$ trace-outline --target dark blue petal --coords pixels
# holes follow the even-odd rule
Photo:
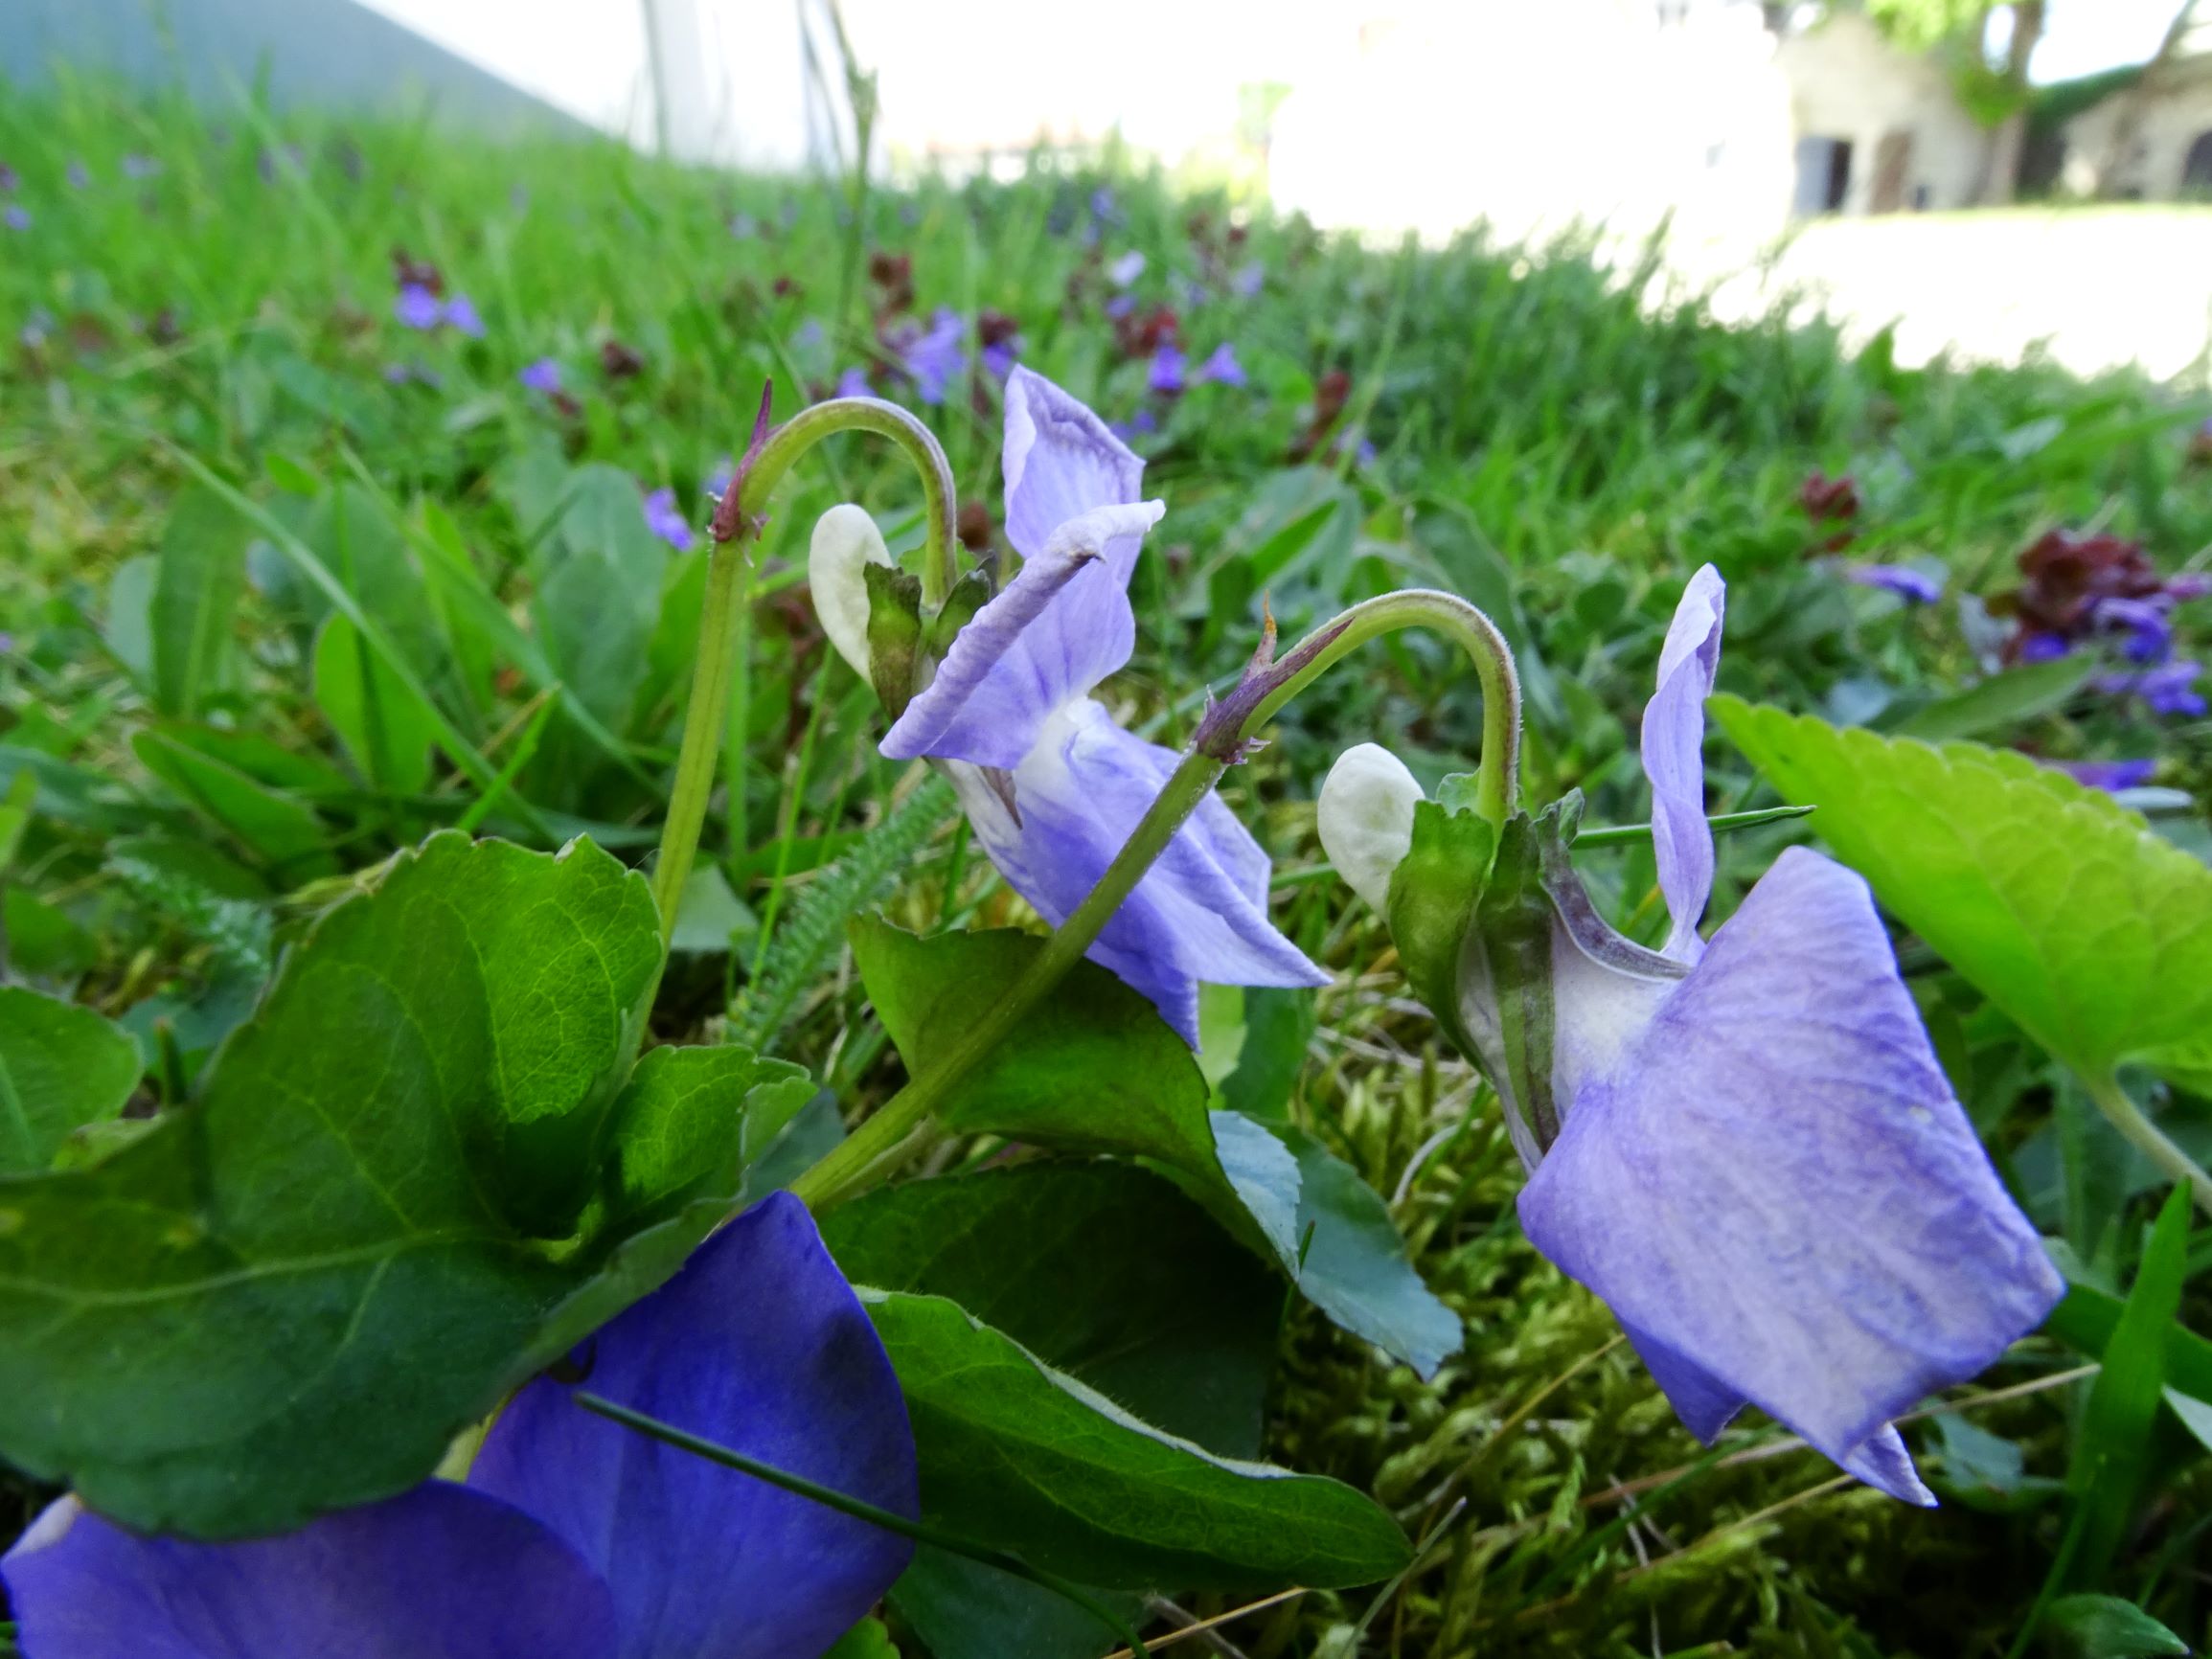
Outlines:
[[[1699,1431],[1716,1431],[1733,1398],[1754,1402],[1853,1472],[1908,1498],[1920,1490],[1885,1425],[1931,1391],[1973,1377],[2042,1319],[2064,1289],[2034,1231],[2005,1193],[1938,1066],[1862,880],[1816,853],[1787,851],[1609,1072],[1585,1081],[1518,1203],[1525,1229],[1539,1250],[1611,1305]]]
[[[1722,636],[1725,588],[1714,566],[1702,566],[1688,583],[1664,641],[1653,695],[1644,713],[1640,755],[1653,790],[1652,827],[1659,883],[1674,923],[1663,953],[1679,961],[1695,962],[1702,948],[1697,929],[1709,898],[1715,870],[1713,842],[1705,812],[1702,760],[1703,704],[1714,686]]]
[[[134,1535],[63,1499],[48,1510],[1,1562],[27,1656],[48,1659],[614,1659],[615,1621],[606,1588],[573,1549],[535,1521],[491,1495],[434,1481],[384,1503],[329,1514],[297,1533],[267,1539],[219,1544]]]
[[[516,1504],[567,1538],[605,1578],[614,1597],[622,1659],[816,1659],[889,1588],[912,1555],[906,1539],[633,1432],[574,1404],[569,1386],[542,1377],[524,1390],[492,1427],[469,1481]],[[618,1317],[577,1353],[591,1391],[830,1488],[909,1517],[919,1512],[915,1455],[901,1395],[874,1328],[826,1251],[804,1205],[778,1193],[728,1224],[662,1289]]]
[[[1219,798],[1209,797],[1168,846],[1103,931],[1088,954],[1152,1000],[1172,1026],[1196,1047],[1197,982],[1289,987],[1326,985],[1328,977],[1274,928],[1267,917],[1269,865],[1265,853]],[[1180,757],[1124,731],[1095,701],[1078,700],[1049,726],[1032,753],[1005,782],[1012,807],[991,779],[968,767],[950,769],[979,840],[1010,883],[1057,927],[1088,895],[1160,791]]]

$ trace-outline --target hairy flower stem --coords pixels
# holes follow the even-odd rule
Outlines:
[[[685,728],[651,889],[660,913],[664,952],[675,925],[677,905],[692,870],[718,764],[739,625],[751,587],[748,544],[760,534],[768,499],[796,460],[822,439],[841,431],[866,431],[890,439],[912,460],[923,484],[924,513],[924,602],[930,611],[941,605],[955,578],[955,495],[948,464],[936,439],[923,423],[895,404],[873,398],[836,398],[813,405],[756,443],[731,487],[735,499],[718,512]]]
[[[2088,1092],[2099,1108],[2118,1131],[2170,1177],[2190,1187],[2199,1209],[2212,1216],[2212,1176],[2162,1132],[2145,1115],[2112,1074],[2087,1081]]]
[[[1302,689],[1357,645],[1400,627],[1427,623],[1460,642],[1474,660],[1485,690],[1485,747],[1479,801],[1502,823],[1516,797],[1519,705],[1517,678],[1505,641],[1483,612],[1449,594],[1416,589],[1362,602],[1309,636],[1276,666],[1283,676],[1212,742],[1202,732],[1091,893],[1053,934],[1022,981],[931,1070],[912,1079],[849,1137],[793,1183],[791,1191],[817,1212],[839,1200],[900,1149],[911,1133],[1072,968],[1227,768],[1220,754],[1233,752]]]

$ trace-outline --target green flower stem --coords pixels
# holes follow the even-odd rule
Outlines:
[[[792,1184],[791,1191],[816,1211],[835,1202],[895,1148],[1074,966],[1162,851],[1212,789],[1226,767],[1209,756],[1195,751],[1184,758],[1092,892],[1050,937],[1044,949],[1022,981],[933,1068],[910,1081],[850,1136]]]
[[[1077,1604],[1128,1644],[1131,1653],[1141,1659],[1149,1652],[1135,1631],[1083,1587],[1032,1565],[1013,1554],[976,1542],[928,1523],[908,1518],[709,1440],[590,1392],[577,1390],[570,1396],[577,1405],[643,1435],[700,1458],[733,1469],[887,1532],[971,1559],[1035,1583]]]
[[[955,578],[955,492],[948,464],[933,433],[906,411],[880,398],[833,398],[806,409],[767,436],[744,467],[738,489],[735,534],[713,545],[686,723],[651,889],[660,912],[664,951],[673,932],[678,902],[691,872],[718,769],[739,629],[751,585],[747,544],[759,534],[768,499],[800,455],[836,431],[865,431],[889,439],[912,460],[923,483],[924,512],[924,557],[922,579],[924,602],[931,610],[942,603]]]
[[[1271,670],[1284,676],[1242,715],[1220,747],[1202,739],[1183,760],[1093,891],[1052,935],[1042,954],[1017,987],[928,1072],[910,1081],[849,1137],[791,1185],[793,1193],[817,1211],[837,1201],[899,1149],[912,1132],[1069,971],[1227,768],[1219,753],[1234,752],[1307,685],[1357,645],[1397,628],[1424,624],[1440,628],[1463,646],[1473,659],[1485,691],[1485,748],[1478,802],[1500,822],[1511,812],[1516,792],[1520,693],[1509,648],[1486,615],[1452,594],[1414,589],[1362,602],[1309,636]]]
[[[2172,1178],[2190,1187],[2199,1209],[2212,1216],[2212,1176],[2151,1122],[2120,1084],[2115,1076],[2109,1074],[2087,1081],[2089,1094],[2101,1111],[2120,1133]]]
[[[1412,589],[1383,595],[1354,605],[1307,639],[1281,661],[1288,671],[1241,724],[1241,735],[1249,736],[1276,715],[1285,704],[1351,651],[1380,636],[1410,626],[1430,626],[1464,648],[1476,670],[1484,699],[1484,730],[1478,775],[1477,807],[1492,824],[1503,824],[1517,801],[1520,728],[1520,689],[1511,648],[1489,616],[1458,596],[1439,590]]]

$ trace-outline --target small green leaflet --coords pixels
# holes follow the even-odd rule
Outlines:
[[[2140,816],[2022,756],[1968,743],[1929,744],[1850,730],[1720,695],[1708,704],[1722,726],[1788,801],[1819,806],[1818,830],[1842,860],[1866,877],[1882,902],[2045,1048],[2085,1077],[2104,1077],[2124,1061],[2143,1062],[2180,1081],[2212,1082],[2212,871],[2151,831]]]
[[[2070,1659],[2148,1659],[2190,1653],[2189,1646],[2158,1621],[2132,1603],[2109,1595],[2085,1594],[2062,1598],[2051,1603],[2044,1617],[2043,1630],[2050,1643]]]
[[[133,1527],[217,1537],[285,1530],[324,1510],[389,1495],[430,1473],[451,1439],[512,1387],[667,1276],[735,1201],[742,1111],[749,1096],[809,1088],[795,1071],[733,1049],[659,1049],[632,1073],[630,1059],[659,966],[658,920],[645,880],[585,842],[556,857],[446,832],[393,861],[373,891],[333,908],[289,954],[259,1009],[224,1044],[196,1098],[100,1160],[51,1173],[0,1177],[0,1453],[41,1479],[74,1484],[92,1506]]]
[[[191,489],[178,499],[163,534],[148,614],[150,664],[156,706],[166,715],[189,717],[226,684],[232,651],[231,636],[245,580],[245,551],[250,527],[221,498],[203,489]]]
[[[49,998],[23,988],[0,988],[0,1175],[34,1174],[49,1169],[67,1139],[80,1128],[115,1120],[137,1085],[143,1069],[137,1046],[126,1034],[91,1009]]]
[[[1410,1551],[1397,1524],[1366,1496],[1334,1481],[1218,1457],[1152,1428],[943,1298],[863,1289],[862,1296],[901,1381],[921,1455],[924,1520],[1017,1555],[1034,1565],[1086,1584],[1140,1589],[1165,1584],[1235,1591],[1271,1589],[1293,1583],[1328,1588],[1377,1582],[1403,1567]]]

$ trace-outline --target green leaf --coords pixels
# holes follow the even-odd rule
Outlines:
[[[2096,670],[2094,659],[2086,655],[2072,655],[1995,673],[1967,689],[1926,704],[1895,727],[1897,735],[1933,743],[2002,732],[2037,716],[2064,707]]]
[[[148,614],[151,677],[155,705],[165,715],[191,717],[226,680],[231,651],[231,637],[243,589],[249,527],[223,499],[203,488],[190,489],[176,503],[161,540]]]
[[[2087,1594],[2064,1597],[2053,1602],[2045,1612],[2043,1628],[2052,1646],[2075,1659],[2152,1659],[2156,1656],[2188,1654],[2189,1646],[2158,1621],[2134,1604],[2112,1596]]]
[[[153,673],[152,602],[159,570],[155,557],[141,555],[118,565],[109,580],[105,617],[102,631],[103,643],[119,664],[142,686],[150,682]]]
[[[1819,806],[1818,830],[1843,861],[1867,877],[1879,898],[2030,1035],[2084,1077],[2098,1079],[2125,1061],[2140,1061],[2182,1080],[2212,1077],[2212,871],[2151,832],[2140,816],[2020,755],[1959,742],[1937,749],[1913,739],[1878,737],[1721,696],[1709,705],[1722,727],[1787,800]]]
[[[659,961],[657,918],[646,881],[586,843],[552,856],[443,833],[392,863],[374,891],[333,908],[289,954],[260,1008],[222,1048],[195,1102],[89,1170],[0,1180],[0,1451],[40,1479],[74,1484],[93,1506],[133,1527],[217,1536],[284,1530],[325,1509],[380,1498],[428,1474],[452,1438],[520,1380],[663,1278],[731,1205],[730,1147],[746,1090],[791,1088],[790,1068],[760,1066],[739,1051],[658,1051],[623,1085]]]
[[[1094,1659],[1122,1645],[1118,1634],[1081,1605],[1041,1586],[988,1565],[928,1546],[922,1546],[889,1594],[894,1607],[923,1642],[932,1659]],[[1115,1608],[1131,1626],[1142,1624],[1145,1599],[1135,1594],[1086,1587],[1097,1600]]]
[[[359,633],[345,617],[333,614],[324,622],[314,649],[313,679],[316,703],[371,786],[389,794],[411,795],[425,789],[431,777],[431,749],[437,739],[436,715],[388,668],[363,648]]]
[[[1219,1458],[1150,1427],[943,1298],[866,1289],[861,1293],[902,1384],[920,1452],[924,1519],[1081,1582],[1136,1589],[1163,1584],[1251,1592],[1294,1583],[1322,1587],[1366,1584],[1388,1577],[1405,1564],[1410,1553],[1397,1523],[1362,1494],[1334,1481]]]
[[[1393,873],[1388,898],[1388,921],[1409,985],[1466,1054],[1476,1052],[1460,1020],[1459,978],[1468,934],[1499,847],[1496,829],[1472,810],[1453,811],[1441,803],[1417,804],[1409,851]]]
[[[116,1119],[143,1074],[137,1046],[126,1034],[94,1011],[18,988],[0,989],[0,1175],[35,1173],[48,1168],[71,1134],[83,1126]]]
[[[1425,1380],[1463,1344],[1462,1319],[1429,1290],[1412,1265],[1386,1202],[1350,1167],[1302,1129],[1287,1125],[1261,1125],[1293,1155],[1299,1177],[1293,1251],[1285,1264],[1303,1294],[1342,1328],[1402,1359]]]
[[[1101,1392],[1143,1420],[1226,1456],[1257,1456],[1282,1305],[1279,1282],[1197,1205],[1163,1178],[1127,1164],[1051,1161],[881,1188],[830,1212],[822,1223],[825,1240],[849,1280],[881,1288],[946,1297],[1045,1361]]]
[[[131,746],[140,762],[195,808],[230,833],[285,886],[335,874],[339,866],[329,849],[322,823],[313,810],[297,799],[268,788],[235,767],[205,755],[171,732],[149,730],[136,734]]]
[[[1043,1147],[1084,1152],[1118,1152],[1152,1157],[1227,1193],[1207,1116],[1207,1090],[1189,1049],[1145,998],[1104,968],[1081,962],[1015,1032],[957,1086],[939,1116],[945,1126],[961,1133],[992,1133]],[[848,924],[855,961],[873,1005],[912,1076],[925,1072],[1030,970],[1044,942],[1017,930],[956,931],[920,938],[875,917]]]
[[[1220,1086],[1220,1102],[1229,1109],[1252,1117],[1275,1121],[1286,1120],[1316,1025],[1315,998],[1311,990],[1271,988],[1247,988],[1243,995],[1243,1040],[1234,1069]]]
[[[2167,1331],[2175,1326],[2185,1278],[2192,1196],[2186,1184],[2175,1188],[2153,1228],[2132,1285],[2091,1388],[2075,1440],[2067,1479],[2068,1491],[2085,1514],[2074,1572],[2078,1582],[2098,1583],[2122,1543],[2152,1478],[2152,1436],[2166,1379],[2164,1366]]]
[[[635,481],[619,468],[598,464],[574,472],[557,532],[541,545],[534,612],[548,659],[561,682],[597,718],[619,731],[627,727],[637,690],[643,681],[668,564],[668,549],[646,525]]]
[[[724,954],[732,950],[734,939],[752,940],[758,933],[758,920],[751,908],[736,896],[721,870],[712,863],[700,863],[691,871],[679,899],[670,947],[676,952]]]
[[[2091,1285],[2075,1283],[2046,1320],[2042,1329],[2065,1342],[2089,1358],[2102,1361],[2119,1326],[2126,1303]],[[2177,1323],[2165,1331],[2162,1369],[2172,1385],[2198,1399],[2212,1399],[2212,1343]]]
[[[860,1621],[828,1650],[823,1659],[901,1659],[883,1624],[869,1617]]]

